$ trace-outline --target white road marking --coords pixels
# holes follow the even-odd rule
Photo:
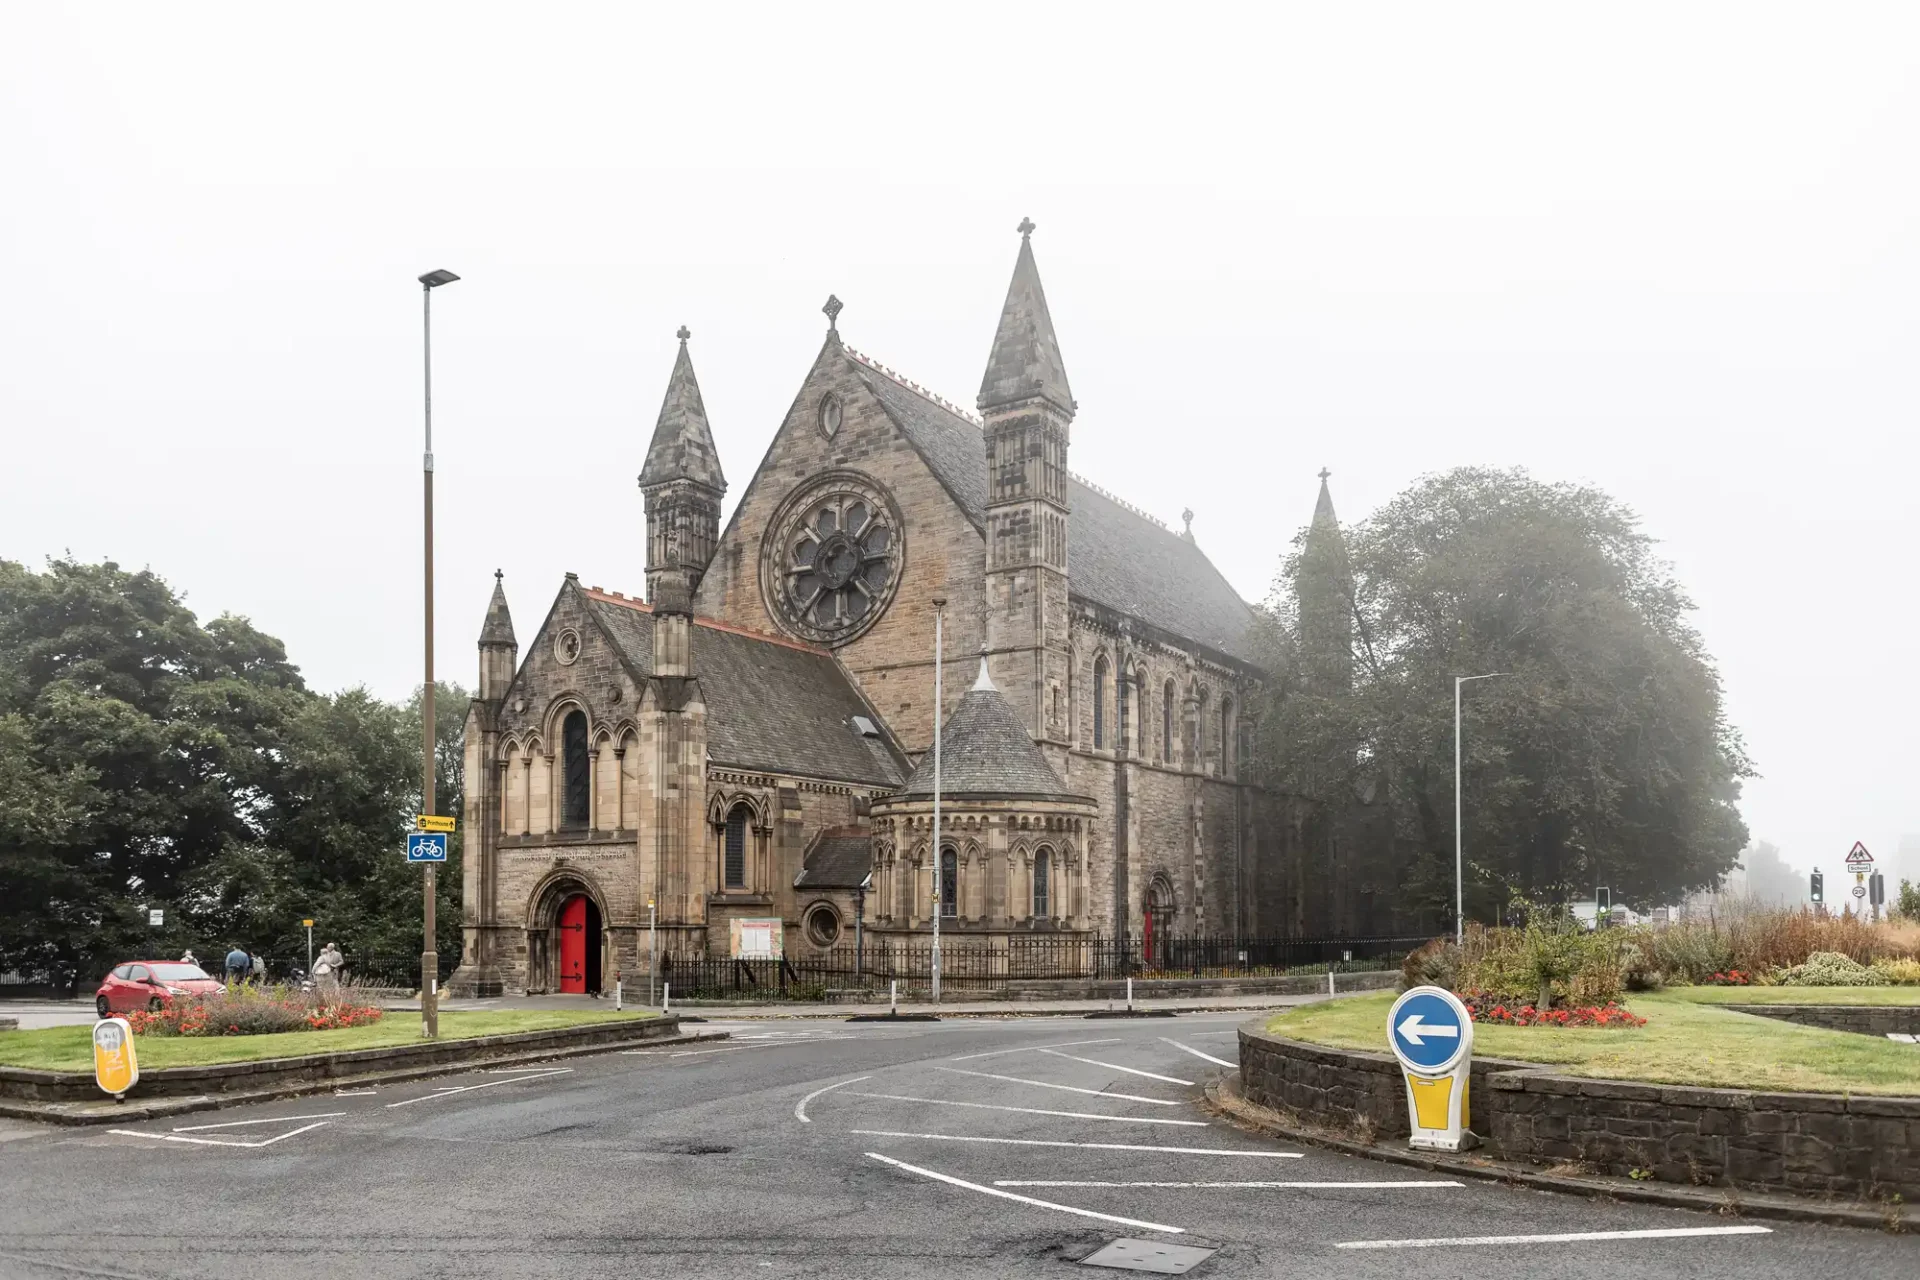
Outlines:
[[[1224,1067],[1237,1068],[1239,1063],[1224,1060],[1169,1038],[1159,1037],[1162,1041],[1193,1056]]]
[[[947,1067],[937,1066],[933,1069],[944,1072],[1075,1093],[1085,1095],[1166,1106],[1180,1106],[1180,1102],[1078,1087]]]
[[[1178,1085],[1192,1087],[1194,1082],[1151,1072],[1062,1053],[1050,1048],[1043,1048],[1038,1051],[1060,1058]]]
[[[470,1091],[523,1081],[546,1078],[573,1072],[571,1068],[544,1070],[468,1086],[443,1088],[433,1093],[384,1105],[389,1109],[410,1105],[423,1101],[439,1099]]]
[[[705,1055],[753,1049],[761,1049],[840,1039],[850,1039],[853,1037],[814,1036],[807,1038],[785,1039],[774,1041],[735,1044],[716,1048],[693,1050],[645,1050],[617,1051],[625,1056],[664,1056],[674,1058]]]
[[[855,1129],[848,1132],[858,1135],[1004,1145],[1025,1145],[1042,1147],[1151,1152],[1156,1153],[1231,1157],[1302,1159],[1304,1153],[1227,1149],[1191,1148],[1130,1144],[1030,1139]]]
[[[871,1078],[871,1076],[862,1076],[839,1082],[814,1091],[797,1102],[794,1111],[796,1118],[802,1123],[812,1123],[805,1113],[805,1106],[814,1099],[826,1093],[850,1084],[860,1082]]]
[[[189,1126],[175,1126],[174,1132],[196,1132],[209,1130],[277,1123],[286,1123],[305,1120],[322,1120],[340,1117],[348,1113],[342,1112],[291,1116],[273,1117]]]
[[[1174,1234],[1185,1233],[1182,1228],[1112,1215],[1020,1195],[975,1183],[935,1171],[915,1166],[869,1151],[869,1157],[893,1167],[944,1183],[984,1194],[1073,1215],[1110,1222],[1129,1227],[1158,1232]]]
[[[993,1185],[1005,1187],[1090,1188],[1219,1189],[1241,1188],[1258,1189],[1310,1189],[1457,1188],[1465,1186],[1462,1182],[1446,1180],[1354,1181],[1148,1181],[996,1180]]]
[[[1342,1242],[1334,1246],[1343,1249],[1380,1249],[1542,1243],[1561,1243],[1770,1234],[1771,1228],[1755,1225],[1714,1227],[1645,1229],[1544,1234]]]
[[[366,1089],[348,1090],[336,1090],[333,1096],[340,1097],[367,1096],[374,1095],[377,1091],[371,1087]]]
[[[949,1061],[963,1061],[1045,1049],[1116,1043],[1120,1043],[1122,1038],[1104,1038],[1091,1040],[1080,1040],[1068,1042],[1059,1042],[1050,1046],[1025,1046],[1018,1048],[984,1052],[954,1057]]]
[[[253,1142],[214,1138],[193,1137],[182,1133],[159,1134],[117,1129],[107,1131],[112,1134],[145,1138],[180,1143],[250,1149],[260,1149],[325,1125],[327,1121],[322,1120],[262,1141]]]
[[[1000,1111],[1124,1123],[1166,1125],[1192,1127],[1206,1127],[1207,1122],[1186,1120],[1130,1117],[1071,1112],[917,1097],[863,1092],[853,1095],[867,1098]]]

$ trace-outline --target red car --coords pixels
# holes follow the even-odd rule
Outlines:
[[[121,964],[113,969],[96,992],[96,1010],[100,1017],[136,1010],[157,1010],[168,1006],[175,995],[200,995],[224,992],[226,987],[196,964],[166,961],[146,961]]]

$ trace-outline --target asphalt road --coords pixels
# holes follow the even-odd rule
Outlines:
[[[6,1129],[0,1142],[0,1277],[517,1277],[1087,1277],[1132,1274],[1076,1264],[1116,1238],[1215,1250],[1189,1274],[1201,1277],[1594,1277],[1891,1277],[1920,1271],[1920,1242],[1857,1229],[1758,1223],[1468,1183],[1248,1136],[1198,1108],[1196,1083],[1234,1057],[1235,1015],[1139,1020],[1015,1019],[903,1025],[714,1023],[737,1038],[717,1046],[618,1053],[128,1125],[125,1131]],[[1638,1236],[1454,1243],[1460,1237],[1530,1237],[1622,1232]]]

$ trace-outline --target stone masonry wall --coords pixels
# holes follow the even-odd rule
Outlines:
[[[1486,1155],[1541,1164],[1581,1161],[1602,1173],[1622,1175],[1639,1168],[1666,1182],[1873,1199],[1920,1196],[1920,1097],[1871,1097],[1698,1088],[1576,1078],[1517,1062],[1478,1058],[1471,1068],[1469,1127],[1484,1139]],[[1242,1090],[1251,1101],[1372,1140],[1402,1138],[1410,1132],[1399,1064],[1389,1055],[1336,1050],[1283,1039],[1250,1024],[1239,1031]]]
[[[1825,1005],[1742,1005],[1729,1006],[1739,1012],[1832,1030],[1879,1037],[1895,1034],[1920,1035],[1920,1006],[1893,1007]],[[1916,1079],[1920,1081],[1920,1059],[1915,1064]]]

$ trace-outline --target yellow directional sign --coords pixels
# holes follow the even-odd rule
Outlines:
[[[129,1023],[124,1018],[110,1017],[96,1022],[92,1034],[96,1080],[102,1090],[118,1098],[130,1090],[139,1080],[139,1071],[132,1032]]]
[[[455,831],[455,820],[454,816],[430,815],[416,815],[416,831],[424,833],[451,833]]]

